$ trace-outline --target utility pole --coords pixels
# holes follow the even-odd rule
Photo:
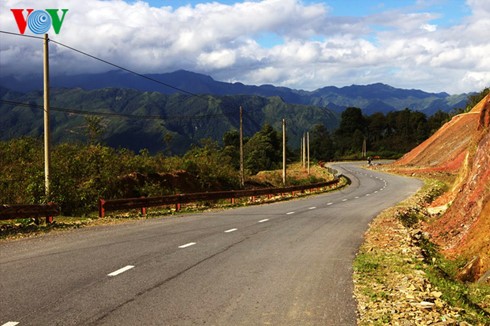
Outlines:
[[[302,136],[300,143],[300,161],[303,167],[303,138]]]
[[[366,158],[367,154],[367,147],[366,138],[364,137],[362,149],[362,158]]]
[[[309,176],[310,173],[310,147],[309,136],[309,132],[307,132],[307,172]]]
[[[243,142],[243,110],[241,105],[240,108],[240,126],[239,130],[240,146],[240,184],[243,189],[244,186],[244,161]]]
[[[49,97],[49,39],[48,34],[44,34],[44,51],[43,62],[44,84],[44,148],[45,170],[45,191],[46,201],[49,202],[50,200],[50,134],[49,111],[50,104]]]
[[[282,121],[283,143],[283,171],[282,175],[283,181],[283,185],[286,186],[286,121],[284,118]]]
[[[306,168],[306,135],[304,132],[302,141],[303,143],[303,160],[302,164],[303,168]]]

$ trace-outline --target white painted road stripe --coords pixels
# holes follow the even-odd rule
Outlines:
[[[327,206],[333,205],[333,203],[328,203]]]
[[[290,212],[286,213],[286,215],[291,215],[295,213],[296,212]]]
[[[179,246],[178,248],[183,249],[194,245],[197,243],[192,242],[190,243],[188,243],[184,245]]]
[[[223,232],[228,233],[230,233],[238,230],[236,228],[232,228],[234,229],[230,229]]]
[[[344,199],[341,201],[345,202],[349,200],[348,199]]]
[[[317,208],[318,207],[310,207],[309,210],[313,210]]]
[[[129,265],[127,266],[122,268],[107,275],[110,276],[116,276],[129,270],[135,267],[136,266]]]
[[[15,326],[19,324],[19,322],[14,322],[10,321],[6,323],[1,326]]]
[[[258,223],[263,223],[269,221],[269,219],[265,219],[258,221]]]

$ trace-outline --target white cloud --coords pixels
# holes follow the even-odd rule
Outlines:
[[[437,29],[437,25],[425,24],[423,24],[420,28],[426,31],[431,32],[435,32]]]
[[[398,87],[419,88],[429,91],[446,91],[455,93],[479,90],[490,83],[490,71],[488,35],[490,28],[490,3],[486,0],[467,0],[472,16],[467,17],[458,25],[447,27],[434,24],[434,20],[440,18],[440,13],[424,10],[393,10],[363,17],[345,17],[333,16],[326,5],[320,4],[309,5],[299,0],[271,0],[239,2],[231,6],[215,2],[177,8],[165,7],[155,8],[142,1],[129,3],[119,0],[58,0],[44,1],[42,6],[35,0],[4,0],[0,5],[0,25],[2,30],[18,33],[10,8],[70,8],[60,35],[50,34],[52,39],[117,64],[142,73],[156,73],[185,69],[210,74],[216,79],[237,81],[253,84],[269,83],[303,89],[314,89],[330,85],[342,85],[382,82]],[[42,41],[0,34],[0,62],[1,74],[29,74],[41,72]],[[114,68],[52,43],[51,48],[52,73],[71,74],[109,70]],[[264,47],[255,40],[265,33],[271,33],[284,40],[282,44]]]

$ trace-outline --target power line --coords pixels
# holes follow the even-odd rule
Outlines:
[[[144,116],[118,113],[87,111],[81,110],[49,107],[54,111],[83,115],[90,115],[110,117],[116,117],[132,119],[161,120],[187,119],[192,120],[197,120],[209,117],[221,117],[226,115],[224,114],[205,115],[197,116],[178,116],[165,118],[161,116],[152,116],[148,115]],[[176,87],[153,78],[147,76],[100,58],[57,41],[49,39],[52,42],[73,51],[112,66],[140,77],[189,95],[203,99],[208,100],[208,95],[201,95]],[[18,106],[25,106],[39,108],[43,108],[41,105],[37,105],[5,100],[0,100],[1,102]],[[0,33],[16,36],[43,40],[43,37],[19,34],[0,30]],[[247,115],[249,112],[245,112]]]
[[[0,33],[16,36],[18,36],[28,38],[38,39],[43,40],[43,37],[28,35],[20,34],[11,32],[3,31],[0,30]]]
[[[98,57],[77,49],[49,38],[49,41],[73,51],[109,65],[124,71],[128,72],[137,76],[151,81],[183,93],[197,97],[201,98],[205,98],[205,96],[194,93],[171,85],[167,83],[158,80],[139,73],[132,70]],[[19,34],[14,33],[5,31],[0,31],[0,33],[11,35],[31,38],[38,39],[42,40],[42,37],[34,36]]]

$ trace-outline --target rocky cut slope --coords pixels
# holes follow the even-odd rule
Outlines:
[[[469,261],[473,261],[472,272],[464,276],[466,281],[473,281],[477,280],[490,270],[490,120],[490,95],[488,95],[469,112],[455,117],[430,138],[395,163],[397,167],[413,173],[423,173],[438,172],[453,173],[457,175],[456,181],[449,193],[437,200],[435,204],[447,210],[440,216],[434,218],[425,225],[425,229],[431,236],[432,241],[439,245],[445,254],[451,258],[462,257]]]

